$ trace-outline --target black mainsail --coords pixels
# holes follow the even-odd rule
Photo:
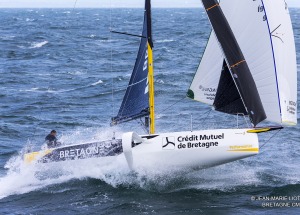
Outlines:
[[[248,114],[246,110],[240,95],[235,84],[229,69],[227,65],[225,60],[224,59],[221,74],[213,106],[214,106],[215,110],[226,113],[233,114],[242,114],[246,115]]]
[[[234,108],[238,111],[244,111],[241,107],[241,103],[245,107],[245,112],[249,115],[251,122],[255,126],[266,118],[266,116],[257,88],[246,61],[234,35],[219,5],[218,1],[214,0],[202,0],[205,9],[210,21],[224,54],[228,68],[231,74],[232,79],[226,79],[231,83],[227,83],[224,81],[220,81],[217,94],[220,95],[220,90],[225,90],[226,98],[231,96],[236,97],[236,92],[240,94],[240,99],[232,99],[232,104],[225,103],[217,99],[224,99],[224,95],[216,97],[214,104],[217,105],[216,109],[227,113],[234,113]],[[228,86],[232,89],[232,80],[236,86],[236,90],[228,90]],[[220,78],[225,76],[223,71]],[[233,92],[232,96],[229,92]]]
[[[152,57],[152,53],[149,53],[148,45],[152,49],[153,45],[152,38],[151,15],[151,5],[150,0],[145,0],[145,8],[143,28],[140,45],[137,57],[133,71],[125,94],[120,108],[117,116],[112,118],[112,124],[117,124],[139,118],[150,115],[149,104],[149,79],[148,75],[149,71],[149,58]],[[150,65],[152,66],[152,62]]]

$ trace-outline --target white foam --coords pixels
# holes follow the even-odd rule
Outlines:
[[[21,92],[35,92],[40,90],[40,88],[30,88],[32,89],[22,90],[18,90]]]
[[[91,86],[95,86],[103,83],[103,82],[104,81],[100,80],[96,82],[91,84]]]
[[[34,19],[26,18],[26,22],[30,22],[34,21]]]
[[[49,88],[32,88],[30,89],[21,89],[18,91],[23,92],[29,92],[42,93],[46,93],[44,92],[55,94],[67,92],[75,90],[76,89],[63,89],[57,90]]]
[[[50,185],[64,183],[74,179],[82,180],[88,178],[92,178],[101,180],[114,187],[121,185],[137,186],[143,189],[150,190],[156,189],[171,192],[175,190],[189,189],[212,190],[230,191],[240,187],[249,186],[278,186],[278,178],[281,184],[295,184],[299,183],[300,171],[290,171],[290,169],[296,170],[297,165],[286,167],[282,164],[279,164],[275,167],[267,158],[263,159],[257,156],[243,160],[212,168],[198,171],[188,169],[174,168],[167,168],[163,165],[157,165],[148,160],[146,167],[144,158],[134,158],[135,166],[135,172],[130,172],[125,158],[123,154],[114,157],[99,158],[48,164],[35,164],[27,165],[23,163],[21,155],[13,157],[9,160],[5,166],[8,170],[7,174],[0,178],[0,198],[26,193],[45,188]],[[91,142],[110,139],[113,137],[113,132],[116,132],[116,138],[120,137],[123,131],[112,128],[86,128],[63,134],[58,134],[60,141],[75,144],[86,142]],[[273,182],[269,179],[274,177],[277,181]],[[184,182],[178,187],[178,180]],[[168,188],[173,184],[177,184],[172,189]]]
[[[48,44],[48,41],[45,41],[41,42],[33,42],[30,47],[31,48],[40,48],[45,45]]]
[[[155,43],[164,43],[172,42],[176,41],[173,39],[164,39],[162,40],[156,40]]]
[[[16,195],[26,193],[46,187],[50,185],[62,183],[72,179],[82,179],[88,177],[101,179],[108,182],[107,175],[113,173],[120,175],[117,171],[119,169],[128,173],[129,169],[125,166],[127,165],[124,157],[120,155],[120,158],[113,157],[113,159],[92,159],[76,161],[76,165],[72,162],[64,162],[62,166],[61,163],[43,164],[24,164],[20,151],[20,155],[12,157],[6,164],[5,166],[8,170],[7,174],[4,177],[0,178],[0,199],[12,195]],[[98,140],[103,140],[112,139],[113,131],[110,127],[109,129],[88,129],[78,130],[73,133],[65,134],[59,139],[62,141],[66,141],[74,144]],[[114,179],[111,184],[117,184]],[[23,152],[27,146],[22,150]],[[115,178],[119,178],[116,175]]]
[[[68,73],[68,74],[73,75],[83,75],[87,73],[86,71],[71,71],[69,72]]]
[[[43,182],[38,180],[35,176],[35,172],[38,170],[33,165],[29,166],[22,162],[22,158],[19,154],[19,156],[12,157],[7,163],[4,167],[9,169],[7,175],[2,178],[0,178],[0,199],[10,195],[26,193],[44,186]]]
[[[165,83],[162,79],[158,79],[157,78],[156,83],[164,84]]]
[[[9,40],[10,40],[16,37],[12,35],[2,35],[4,36],[0,36],[0,39]]]

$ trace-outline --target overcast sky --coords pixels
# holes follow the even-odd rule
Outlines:
[[[47,7],[54,8],[60,7],[67,8],[73,8],[76,1],[76,8],[85,7],[93,8],[100,7],[144,7],[144,0],[4,0],[0,0],[0,8],[41,8]],[[200,0],[152,0],[152,6],[155,7],[198,7],[201,5]],[[288,3],[289,7],[300,7],[300,0],[284,0]]]

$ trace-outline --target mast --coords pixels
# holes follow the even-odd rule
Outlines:
[[[153,49],[152,33],[152,29],[151,10],[151,2],[150,0],[146,0],[145,7],[146,11],[147,23],[148,43],[148,71],[149,91],[149,103],[150,121],[149,133],[154,135],[155,131],[155,110],[154,91],[154,77],[153,58],[153,54],[152,47]]]
[[[148,44],[148,65],[149,71],[148,75],[149,85],[149,102],[150,120],[150,125],[149,132],[150,134],[154,134],[155,132],[155,107],[154,109],[155,104],[154,99],[154,75],[153,60],[153,56],[152,49],[149,43]]]

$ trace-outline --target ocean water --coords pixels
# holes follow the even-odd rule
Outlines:
[[[193,171],[179,170],[162,173],[154,169],[139,171],[132,173],[128,171],[124,163],[107,164],[94,160],[83,161],[75,165],[70,163],[28,167],[22,163],[22,152],[29,147],[38,149],[49,130],[56,129],[60,140],[66,144],[109,139],[131,129],[143,135],[144,131],[137,121],[113,128],[109,126],[110,118],[116,115],[133,67],[140,39],[123,35],[110,34],[110,29],[138,34],[142,31],[143,9],[0,9],[0,16],[0,172],[0,214],[254,214],[300,214],[300,126],[286,128],[273,137],[273,133],[260,137],[262,144],[267,142],[257,156],[209,169]],[[189,130],[191,114],[194,128],[234,127],[237,123],[235,117],[213,112],[208,115],[210,107],[200,103],[184,98],[205,47],[210,30],[205,11],[198,9],[153,9],[153,29],[154,43],[157,131],[161,132]],[[291,9],[297,52],[300,52],[300,9]],[[286,197],[294,199],[278,201],[292,205],[271,207],[262,204],[270,202],[257,199],[266,196]],[[296,59],[300,62],[300,53]]]

